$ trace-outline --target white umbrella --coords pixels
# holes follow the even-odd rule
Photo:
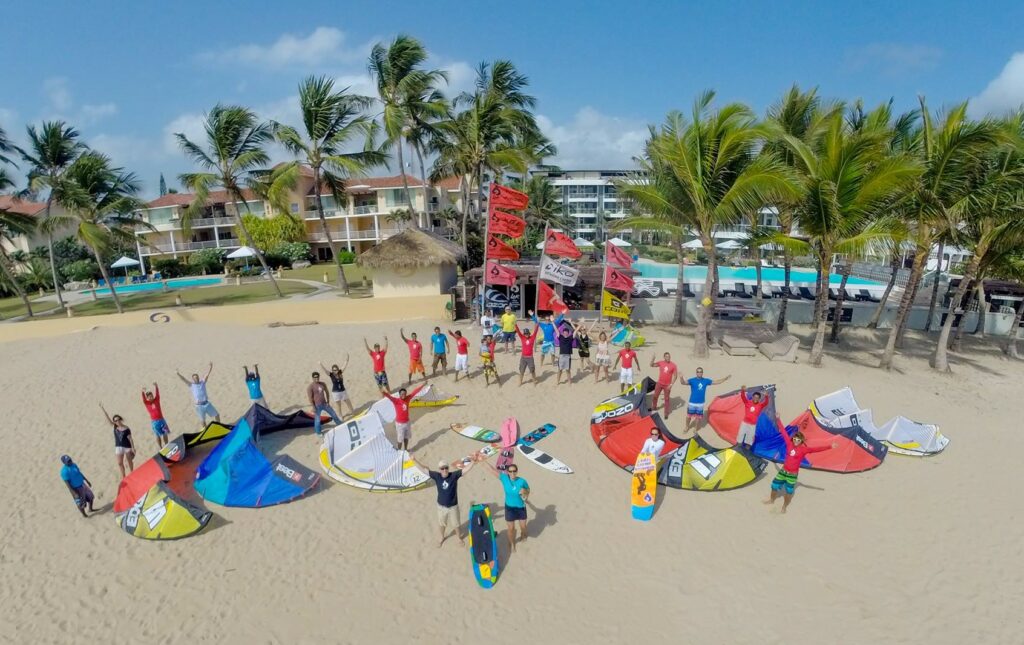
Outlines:
[[[698,239],[694,239],[681,245],[683,249],[702,249],[703,245],[702,241]]]
[[[632,246],[633,245],[629,242],[617,237],[614,237],[607,240],[607,243],[610,243],[618,247]]]
[[[734,240],[727,240],[727,241],[717,244],[716,247],[717,248],[725,250],[734,250],[738,249],[743,248],[742,244]]]
[[[586,247],[594,247],[595,245],[591,242],[581,237],[576,237],[573,241],[576,246],[581,248]]]
[[[245,258],[245,265],[248,269],[248,258],[256,256],[255,250],[247,246],[242,246],[237,249],[226,256],[229,259]]]
[[[123,256],[111,265],[111,268],[125,268],[125,275],[127,278],[128,271],[128,267],[141,265],[139,261],[134,259],[127,256]]]

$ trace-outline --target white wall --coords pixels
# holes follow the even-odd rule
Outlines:
[[[398,271],[388,268],[373,269],[373,291],[375,297],[383,298],[417,296],[438,295],[446,292],[444,288],[446,267],[436,265],[407,271]]]

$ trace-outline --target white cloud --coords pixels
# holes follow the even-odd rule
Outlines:
[[[166,153],[172,155],[183,155],[175,135],[182,132],[189,140],[202,146],[205,140],[204,115],[197,113],[187,113],[178,116],[165,126],[163,132],[163,148]]]
[[[1024,52],[1014,53],[1001,71],[985,88],[981,93],[972,99],[969,104],[969,109],[972,115],[981,116],[988,114],[997,114],[1010,110],[1016,109],[1024,105]]]
[[[857,72],[867,71],[879,73],[891,77],[898,77],[931,70],[937,67],[943,56],[943,51],[938,47],[920,44],[880,43],[870,43],[860,47],[848,49],[845,55],[844,62],[847,69]]]
[[[558,147],[558,156],[548,161],[566,169],[627,169],[636,167],[633,158],[641,153],[649,131],[644,123],[603,114],[589,106],[579,109],[570,122],[558,125],[544,115],[538,115],[537,120],[543,132]]]
[[[447,87],[443,88],[447,96],[454,97],[464,91],[472,91],[476,79],[477,71],[475,67],[463,61],[437,63],[436,67],[448,73],[448,80]]]
[[[63,77],[54,77],[45,80],[43,84],[43,90],[49,102],[50,108],[59,112],[64,112],[70,109],[73,103],[68,85],[68,80]]]
[[[87,104],[82,106],[79,112],[79,117],[78,122],[85,126],[96,122],[106,117],[114,115],[118,112],[117,104],[110,102],[98,104],[99,105]]]
[[[62,77],[47,78],[43,83],[43,92],[47,99],[43,111],[44,118],[65,120],[77,127],[93,125],[118,112],[118,106],[112,102],[106,102],[99,104],[86,104],[78,106],[75,100],[67,78]]]
[[[200,61],[221,64],[239,64],[257,66],[262,68],[279,69],[294,67],[322,67],[340,63],[352,63],[365,60],[371,47],[369,43],[353,46],[348,43],[345,33],[337,28],[320,26],[316,28],[307,36],[284,34],[271,44],[247,44],[220,50],[201,53],[198,57]]]
[[[130,135],[110,134],[102,133],[91,137],[89,141],[90,147],[109,156],[117,166],[127,167],[130,171],[132,166],[141,162],[148,163],[165,157],[163,151],[152,145],[152,141],[142,138]]]

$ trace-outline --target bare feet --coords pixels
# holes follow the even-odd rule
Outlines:
[[[767,499],[762,501],[762,503],[766,505],[771,505],[773,502],[774,501],[770,499]]]

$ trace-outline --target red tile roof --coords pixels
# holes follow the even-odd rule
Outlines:
[[[158,208],[172,206],[186,206],[192,202],[194,198],[194,194],[188,193],[169,193],[149,202],[148,208]],[[234,198],[228,196],[228,192],[224,190],[210,191],[206,204],[220,204],[234,202]],[[250,201],[258,199],[251,190],[247,189],[242,190],[243,197]]]
[[[433,184],[437,188],[449,191],[455,191],[459,189],[462,181],[462,178],[458,176],[451,176],[438,181]]]
[[[18,200],[10,195],[0,195],[0,210],[8,211],[14,213],[25,215],[37,215],[43,213],[47,204],[25,200]]]

